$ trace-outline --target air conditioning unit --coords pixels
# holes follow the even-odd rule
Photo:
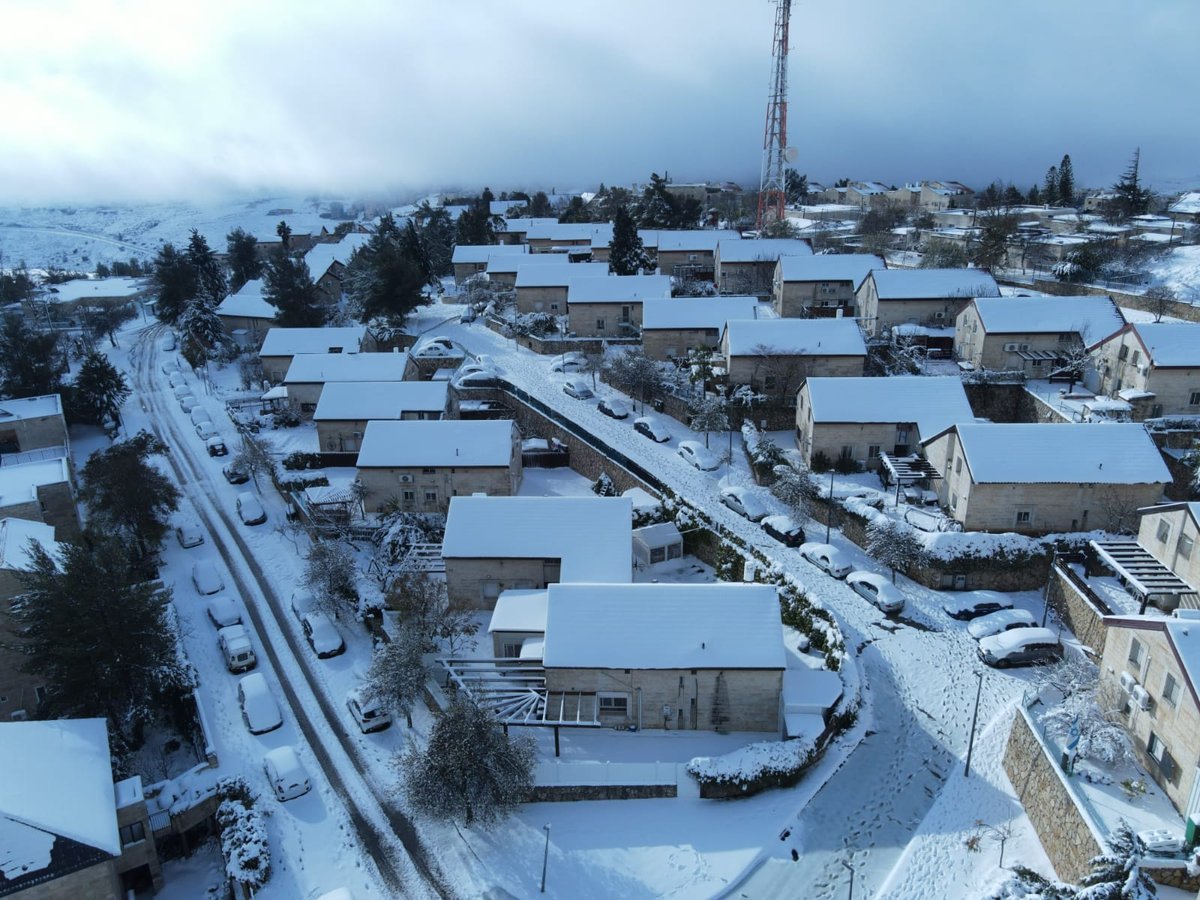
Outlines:
[[[409,474],[401,474],[399,477],[399,482],[403,484],[408,484],[413,483],[414,479],[413,475]]]
[[[1152,701],[1150,695],[1146,689],[1137,684],[1131,692],[1131,699],[1141,710],[1146,711],[1150,709]]]
[[[945,311],[935,311],[932,317],[936,320],[941,320],[945,318]]]
[[[1003,348],[1005,352],[1016,352],[1019,348],[1019,344],[1015,342],[1011,342],[1004,344]]]
[[[1120,687],[1126,692],[1130,692],[1139,685],[1135,677],[1127,671],[1122,671],[1119,676]]]

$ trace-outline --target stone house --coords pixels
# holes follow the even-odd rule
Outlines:
[[[636,725],[638,729],[747,731],[780,734],[785,656],[776,587],[767,585],[736,583],[694,584],[614,584],[558,583],[548,587],[543,663],[548,694],[577,695],[580,707],[595,709],[602,725]]]
[[[357,477],[364,491],[363,508],[378,513],[394,501],[403,511],[446,513],[452,497],[480,493],[496,496],[516,495],[522,475],[519,429],[514,422],[507,420],[375,421],[367,424],[359,451]]]
[[[358,452],[368,423],[373,420],[420,421],[436,420],[448,417],[451,405],[451,394],[448,382],[434,381],[401,381],[391,382],[328,383],[324,386],[313,415],[320,451],[341,453]]]
[[[453,248],[452,259],[453,273],[456,284],[461,284],[475,275],[485,272],[489,259],[493,256],[507,253],[514,254],[525,254],[529,249],[523,244],[502,244],[474,245],[458,244]]]
[[[450,604],[460,608],[493,609],[502,591],[515,589],[540,590],[555,582],[586,581],[625,582],[632,581],[632,499],[625,497],[492,497],[456,496],[450,502],[442,548]]]
[[[255,279],[247,282],[236,292],[225,297],[217,308],[216,313],[226,334],[235,340],[241,347],[256,346],[271,329],[278,310],[265,299],[264,292],[265,282],[261,279]]]
[[[43,523],[15,518],[2,518],[0,522],[0,722],[31,718],[36,715],[45,690],[43,677],[22,671],[27,658],[16,645],[16,624],[10,617],[10,602],[25,590],[18,573],[28,568],[31,562],[27,544],[31,540],[38,542],[49,552],[54,552],[57,547],[54,528]]]
[[[1186,583],[1200,592],[1200,549],[1196,549],[1200,541],[1200,502],[1179,502],[1156,506],[1142,510],[1137,540],[1139,545]]]
[[[374,340],[364,325],[342,327],[270,328],[258,353],[266,379],[274,385],[282,382],[294,358],[299,355],[310,354],[349,354],[375,351]]]
[[[498,659],[541,658],[545,629],[548,592],[545,588],[538,590],[511,589],[502,591],[496,601],[489,623],[488,632],[492,642],[493,656]]]
[[[662,275],[631,275],[625,276],[607,275],[603,277],[572,278],[567,289],[567,311],[570,332],[576,336],[597,337],[627,337],[638,334],[642,325],[642,306],[645,299],[669,299],[671,295],[671,277]]]
[[[715,277],[716,246],[723,241],[730,242],[740,240],[740,233],[736,231],[706,229],[702,230],[660,230],[655,233],[653,244],[657,249],[657,267],[660,274],[673,276],[678,278],[713,281]]]
[[[814,457],[820,455],[830,462],[842,459],[855,461],[865,469],[879,469],[879,452],[901,457],[915,453],[923,437],[934,435],[955,424],[974,421],[974,416],[959,377],[892,376],[887,378],[846,378],[808,377],[800,387],[796,408],[796,445],[806,466],[812,466]]]
[[[337,382],[357,383],[396,382],[414,379],[418,371],[416,363],[408,353],[395,350],[391,353],[308,353],[295,356],[283,377],[283,386],[286,390],[289,405],[299,416],[310,416],[315,410],[325,384]]]
[[[59,393],[39,396],[0,400],[0,456],[40,450],[59,449],[64,456],[69,454],[69,438]]]
[[[563,264],[563,258],[557,254],[521,254],[503,253],[489,257],[485,270],[490,283],[497,288],[510,290],[515,288],[517,274],[520,268],[528,266],[543,265],[559,266]]]
[[[530,228],[540,227],[542,228],[557,224],[557,219],[552,217],[517,217],[505,220],[503,229],[495,232],[495,236],[498,244],[508,245],[525,244],[527,240],[527,235]]]
[[[781,257],[775,269],[772,296],[773,305],[778,316],[788,318],[837,316],[839,309],[843,315],[854,315],[856,294],[872,270],[885,268],[885,261],[880,257],[869,254],[823,254],[812,256],[793,256]]]
[[[1167,212],[1175,219],[1181,223],[1193,223],[1200,222],[1200,191],[1190,191],[1184,193],[1174,202],[1168,208]]]
[[[363,233],[346,234],[340,241],[329,243],[318,243],[304,255],[304,259],[324,304],[328,306],[336,306],[341,302],[343,295],[342,285],[346,269],[354,252],[363,247],[370,241],[371,235]]]
[[[856,305],[858,314],[868,335],[874,336],[886,334],[892,326],[907,323],[950,326],[973,297],[1000,297],[999,287],[990,273],[980,269],[922,269],[892,270],[876,269],[871,272],[856,293]]]
[[[752,295],[767,298],[772,292],[776,268],[781,257],[812,257],[811,243],[801,239],[769,239],[743,240],[739,239],[719,241],[714,255],[715,283],[721,294]]]
[[[1156,445],[1142,426],[1135,424],[1013,424],[971,423],[954,425],[921,441],[925,458],[943,476],[934,482],[941,506],[968,531],[1013,532],[1033,535],[1117,528],[1138,509],[1157,503],[1172,478]]]
[[[556,222],[530,227],[525,235],[529,253],[564,253],[573,255],[577,254],[598,262],[607,260],[606,251],[611,242],[613,227],[611,223],[561,223]],[[604,248],[599,255],[593,255],[596,248]]]
[[[531,313],[540,312],[558,316],[567,314],[568,288],[574,280],[607,277],[609,271],[607,263],[571,263],[564,260],[555,265],[519,266],[514,282],[516,307],[519,313]]]
[[[40,460],[0,467],[0,518],[12,518],[44,523],[55,528],[60,538],[67,539],[77,536],[82,531],[74,492],[73,473],[69,460],[63,457]]]
[[[760,304],[756,296],[737,297],[724,296],[712,298],[649,299],[642,302],[642,342],[645,355],[650,358],[664,361],[688,356],[689,351],[702,349],[717,351],[726,322],[732,319],[753,319],[758,317]]]
[[[1098,371],[1100,392],[1129,402],[1133,407],[1133,418],[1140,419],[1163,416],[1200,414],[1200,324],[1177,322],[1131,323],[1099,345],[1092,353]]]
[[[853,182],[845,187],[843,192],[839,192],[838,203],[855,206],[864,211],[871,208],[885,206],[889,201],[889,187],[879,182]]]
[[[867,353],[861,331],[854,320],[843,318],[830,319],[786,319],[728,320],[723,332],[720,347],[730,385],[749,385],[755,390],[794,405],[796,393],[805,378],[817,376],[836,377],[861,377]]]
[[[972,299],[955,320],[954,353],[959,360],[971,363],[977,369],[1021,371],[1031,378],[1046,378],[1065,361],[1091,350],[1124,327],[1126,319],[1110,296],[1073,296],[1069,297],[993,297]]]

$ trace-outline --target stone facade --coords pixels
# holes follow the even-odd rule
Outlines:
[[[549,584],[559,581],[562,560],[556,558],[460,558],[445,558],[447,591],[450,604],[456,608],[487,610],[494,610],[496,599],[502,591],[513,589],[543,589]]]
[[[1153,393],[1155,397],[1134,402],[1133,418],[1137,420],[1162,416],[1183,415],[1200,415],[1200,365],[1195,368],[1153,366],[1134,330],[1130,328],[1099,346],[1092,355],[1099,373],[1101,394],[1115,395],[1122,389]],[[1200,353],[1200,341],[1196,352]]]
[[[831,462],[844,458],[855,460],[865,469],[876,470],[880,468],[878,452],[903,456],[913,453],[919,442],[919,434],[916,423],[862,423],[828,422],[817,423],[813,421],[813,405],[807,394],[807,382],[800,388],[796,410],[796,444],[807,467],[811,465],[814,455],[823,454]]]
[[[1046,378],[1053,368],[1053,360],[1031,359],[1022,358],[1021,351],[1036,351],[1064,354],[1075,352],[1083,346],[1076,333],[1051,333],[1037,332],[988,334],[984,329],[974,304],[969,304],[955,319],[954,352],[958,359],[972,363],[978,369],[1009,371],[1021,371],[1031,378]]]
[[[577,692],[620,696],[626,699],[627,713],[601,713],[601,721],[607,724],[637,723],[638,696],[640,690],[643,729],[687,730],[710,730],[718,670],[631,670],[546,668],[546,685],[549,692]],[[729,697],[727,730],[780,733],[782,670],[723,670]]]
[[[690,250],[659,250],[657,256],[657,266],[659,274],[693,278],[712,281],[715,276],[715,250],[698,248]]]
[[[652,359],[664,361],[679,357],[685,357],[691,349],[705,349],[717,351],[720,341],[720,330],[715,328],[711,329],[701,328],[673,329],[664,329],[642,330],[642,344],[645,355]]]
[[[896,325],[911,323],[943,327],[951,326],[970,301],[972,297],[939,297],[897,300],[879,299],[874,278],[868,277],[856,293],[856,307],[866,332],[873,336],[881,335]]]
[[[356,453],[361,447],[362,438],[365,433],[368,420],[325,420],[316,423],[319,450],[323,452],[338,453]],[[404,421],[418,421],[439,420],[445,417],[441,412],[431,411],[404,411],[398,416],[380,417]]]
[[[0,453],[25,452],[38,449],[69,446],[66,424],[59,404],[56,412],[46,415],[15,418],[9,418],[3,414],[9,411],[20,415],[22,399],[0,401]],[[48,398],[31,398],[45,404]]]
[[[478,467],[462,467],[446,466],[405,468],[389,467],[358,468],[358,478],[365,490],[364,504],[367,511],[378,512],[392,499],[399,501],[399,509],[411,512],[432,512],[446,514],[451,496],[483,493],[494,496],[508,496],[517,494],[521,480],[521,462],[519,453],[515,453],[510,466]]]
[[[555,286],[521,286],[515,288],[515,300],[518,312],[523,313],[543,312],[555,315],[562,315],[568,312],[567,298],[568,294],[567,284]]]
[[[55,527],[58,539],[65,541],[77,536],[82,532],[72,485],[68,480],[39,486],[34,489],[36,493],[36,499],[15,503],[10,506],[0,506],[0,518],[20,518],[44,523]]]
[[[569,329],[573,336],[604,338],[627,337],[641,329],[642,321],[642,304],[640,300],[627,300],[608,302],[571,302],[568,307]]]
[[[806,377],[862,377],[864,369],[865,356],[828,356],[814,355],[779,355],[767,357],[751,356],[725,356],[728,379],[731,385],[750,384],[757,390],[770,396],[785,397],[794,405],[796,392]]]
[[[750,261],[724,262],[719,260],[719,248],[715,262],[715,280],[719,291],[723,294],[730,294],[742,296],[753,295],[764,299],[773,296],[774,277],[778,262],[777,258]]]
[[[851,316],[855,308],[856,298],[855,284],[851,281],[783,281],[777,267],[772,293],[773,308],[780,317],[791,318],[805,317],[816,314],[834,315],[838,309]]]
[[[80,900],[85,897],[89,900],[121,900],[125,896],[112,859],[42,883],[25,888],[15,895],[20,900]]]
[[[145,799],[140,799],[117,809],[118,828],[136,827],[140,823],[143,838],[125,841],[126,835],[122,834],[122,854],[116,864],[118,874],[131,873],[145,866],[151,876],[155,889],[160,889],[163,884],[162,869]],[[137,792],[140,797],[140,784]]]
[[[1179,503],[1166,508],[1160,512],[1148,512],[1141,517],[1137,541],[1142,547],[1191,586],[1200,590],[1200,531],[1200,527],[1193,515],[1189,504]]]
[[[1061,617],[1065,626],[1087,647],[1098,657],[1102,654],[1108,630],[1104,623],[1104,615],[1109,611],[1097,609],[1086,589],[1078,583],[1065,562],[1059,559],[1052,565],[1047,586],[1047,602]]]

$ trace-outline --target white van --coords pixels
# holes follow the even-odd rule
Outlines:
[[[218,629],[218,644],[223,654],[225,665],[230,672],[237,673],[253,669],[257,663],[256,657],[249,636],[243,624],[234,624]]]
[[[288,744],[265,753],[263,760],[264,772],[277,799],[283,802],[302,796],[311,790],[311,782],[305,769],[294,749]]]

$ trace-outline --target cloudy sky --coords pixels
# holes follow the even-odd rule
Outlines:
[[[449,186],[564,189],[628,183],[665,170],[677,181],[731,178],[751,185],[758,178],[775,5],[769,0],[371,0],[251,0],[180,3],[160,0],[5,0],[0,10],[5,40],[0,59],[0,204],[205,198],[228,194],[298,191],[362,196]],[[789,142],[798,149],[797,168],[814,180],[955,178],[979,187],[998,177],[1026,188],[1069,151],[1080,184],[1110,184],[1140,144],[1143,177],[1164,191],[1200,185],[1199,3],[1194,0],[828,0],[794,5],[791,28]]]

